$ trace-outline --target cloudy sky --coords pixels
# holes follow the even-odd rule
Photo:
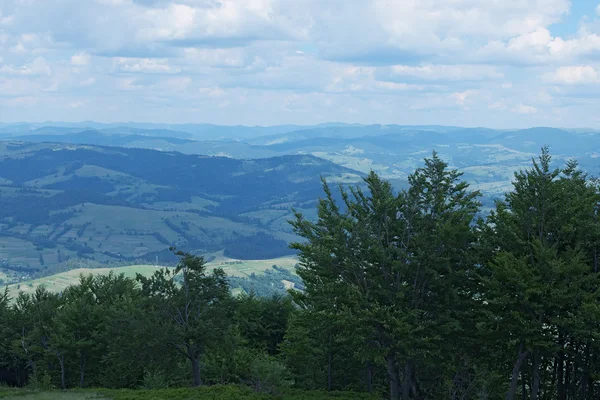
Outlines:
[[[309,124],[330,121],[369,123],[431,124],[501,127],[551,126],[600,128],[600,0],[109,0],[0,0],[0,122],[62,120],[177,122],[208,122],[222,124]]]

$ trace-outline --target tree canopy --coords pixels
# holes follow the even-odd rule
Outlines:
[[[493,212],[482,214],[478,191],[473,191],[458,172],[434,152],[408,179],[408,188],[398,191],[372,171],[360,186],[332,188],[324,179],[316,220],[307,219],[297,211],[290,224],[302,240],[292,245],[300,260],[294,277],[277,269],[246,282],[228,278],[221,269],[209,270],[202,257],[175,251],[179,264],[174,270],[159,269],[150,277],[127,278],[119,275],[81,277],[80,283],[56,294],[41,287],[33,294],[0,293],[0,382],[60,387],[157,388],[238,383],[262,392],[275,392],[290,387],[306,390],[369,392],[375,397],[397,400],[424,399],[528,399],[588,400],[600,398],[600,185],[572,162],[557,167],[545,147],[529,168],[514,174],[514,189],[496,202]],[[281,280],[294,281],[295,289],[284,292]],[[245,292],[233,297],[230,284]]]

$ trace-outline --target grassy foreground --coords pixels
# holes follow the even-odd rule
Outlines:
[[[378,400],[376,395],[363,393],[304,391],[286,389],[276,394],[257,393],[248,388],[230,385],[231,386],[217,386],[197,388],[186,388],[151,390],[120,390],[98,389],[63,391],[31,391],[24,389],[6,389],[0,388],[0,398],[5,399],[32,400],[84,400],[88,399],[107,400],[224,400],[232,399],[247,400],[325,400],[336,399],[359,400]]]

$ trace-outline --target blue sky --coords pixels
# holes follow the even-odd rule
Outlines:
[[[331,121],[370,123],[437,124],[506,128],[535,126],[582,127],[600,128],[600,0],[174,0],[0,0],[0,122],[61,120],[66,121],[95,120],[99,121],[196,122],[255,125],[310,124]]]

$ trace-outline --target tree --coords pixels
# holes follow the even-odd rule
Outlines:
[[[39,286],[33,295],[20,293],[16,301],[16,306],[22,326],[21,331],[21,336],[12,346],[22,349],[23,356],[27,358],[33,373],[40,375],[41,371],[36,361],[51,360],[58,362],[60,370],[60,387],[66,390],[66,368],[65,359],[67,351],[67,343],[64,330],[56,318],[62,306],[62,300],[59,295],[48,291],[44,286]]]
[[[299,251],[300,265],[298,272],[306,284],[304,300],[317,310],[328,310],[331,315],[351,315],[355,325],[369,327],[363,334],[365,343],[374,346],[373,350],[385,360],[388,375],[390,398],[406,399],[441,390],[440,380],[427,382],[428,388],[421,386],[427,374],[417,375],[417,368],[448,362],[442,369],[451,367],[453,351],[460,345],[445,338],[466,334],[459,325],[465,309],[462,304],[472,301],[466,282],[475,265],[469,252],[475,240],[474,231],[471,225],[478,210],[477,192],[469,192],[467,184],[460,181],[461,173],[447,168],[447,164],[434,153],[409,179],[410,188],[397,195],[393,194],[391,186],[372,172],[365,180],[368,195],[360,187],[351,188],[349,193],[341,188],[345,210],[341,210],[334,200],[330,189],[324,181],[325,197],[318,203],[318,222],[307,221],[299,212],[292,224],[295,232],[307,241],[292,245]]]
[[[568,381],[572,376],[566,377],[571,368],[569,359],[579,359],[579,364],[585,364],[580,391],[583,397],[593,396],[593,388],[589,384],[591,352],[595,351],[596,336],[583,326],[595,326],[600,317],[594,304],[599,300],[597,291],[598,283],[596,252],[599,236],[597,215],[600,202],[598,190],[585,174],[578,170],[576,162],[569,161],[564,168],[552,168],[550,152],[544,147],[540,155],[531,168],[515,174],[514,191],[506,194],[504,201],[499,201],[489,217],[485,235],[493,254],[482,270],[483,296],[486,300],[489,324],[481,323],[513,356],[511,379],[506,399],[516,399],[519,377],[524,397],[527,385],[531,399],[539,399],[542,393],[554,393],[560,399],[566,399]],[[544,371],[553,370],[550,384],[544,381]]]
[[[99,343],[96,342],[101,318],[101,314],[98,313],[99,309],[97,302],[97,298],[94,294],[94,288],[96,281],[92,275],[85,277],[82,274],[78,285],[69,286],[62,294],[62,299],[64,303],[55,319],[55,323],[66,348],[71,355],[78,360],[79,374],[79,386],[84,388],[85,380],[86,364]]]
[[[202,386],[200,361],[207,348],[216,344],[226,336],[232,325],[233,318],[233,305],[225,273],[220,269],[215,269],[211,274],[207,274],[204,258],[177,251],[175,254],[180,257],[180,262],[172,274],[168,269],[160,269],[149,279],[138,274],[137,278],[142,286],[142,293],[148,300],[146,311],[152,313],[154,328],[153,332],[189,361],[191,366],[193,386]],[[177,285],[175,278],[181,272],[181,285]]]
[[[283,340],[286,330],[289,318],[293,310],[293,305],[289,296],[285,296],[275,295],[269,298],[259,297],[253,294],[248,295],[241,295],[236,300],[236,312],[235,319],[241,334],[249,343],[253,347],[274,356],[279,353],[279,345]]]

